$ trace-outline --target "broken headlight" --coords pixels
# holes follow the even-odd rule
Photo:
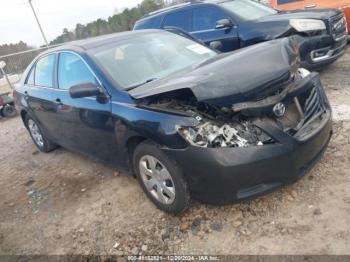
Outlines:
[[[325,24],[322,20],[314,19],[290,19],[290,24],[295,30],[299,32],[318,31],[324,30],[326,29],[326,25]]]
[[[244,123],[235,125],[231,125],[227,124],[221,125],[208,121],[209,122],[202,123],[196,126],[188,127],[178,127],[177,129],[179,134],[187,141],[192,145],[203,147],[217,148],[220,147],[238,147],[259,146],[264,144],[269,141],[271,142],[273,140],[259,128],[251,124]]]
[[[304,78],[308,76],[309,74],[310,76],[310,71],[306,70],[308,69],[302,68],[298,68],[298,72],[297,70],[299,76],[302,78]]]

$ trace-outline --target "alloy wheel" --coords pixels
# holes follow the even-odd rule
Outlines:
[[[140,159],[139,164],[139,168],[142,181],[146,188],[156,200],[163,204],[169,205],[173,203],[175,199],[176,194],[175,190],[175,186],[171,175],[167,169],[158,159],[154,157],[149,155],[145,155]]]
[[[28,122],[28,127],[31,134],[35,143],[40,147],[43,147],[44,145],[43,137],[40,131],[38,126],[37,125],[32,119],[29,119]]]

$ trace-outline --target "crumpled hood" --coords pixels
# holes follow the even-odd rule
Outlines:
[[[227,54],[219,55],[212,59],[195,68],[174,74],[165,78],[151,82],[131,90],[129,92],[131,96],[137,99],[144,98],[182,89],[190,89],[199,102],[206,102],[222,106],[228,106],[234,103],[259,99],[266,92],[271,93],[282,85],[281,84],[289,79],[291,72],[295,72],[299,65],[298,37],[289,37],[259,44],[249,47]]]

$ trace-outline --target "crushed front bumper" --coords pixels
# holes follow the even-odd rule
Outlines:
[[[321,92],[322,97],[325,101],[325,110],[312,124],[307,125],[294,135],[288,134],[269,122],[259,121],[254,123],[275,140],[275,144],[236,148],[206,148],[190,146],[184,149],[176,149],[163,148],[163,152],[178,163],[185,175],[194,198],[207,203],[222,204],[235,202],[267,193],[286,184],[292,183],[305,175],[317,162],[325,150],[330,140],[332,133],[332,121],[331,110],[325,94]]]

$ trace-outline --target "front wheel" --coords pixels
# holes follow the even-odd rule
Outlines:
[[[150,200],[160,209],[166,212],[176,214],[183,211],[188,207],[190,198],[189,190],[186,182],[180,169],[175,162],[170,159],[154,144],[147,142],[143,142],[134,150],[133,165],[139,182],[143,190]]]
[[[34,143],[41,152],[49,152],[55,149],[57,146],[44,136],[38,125],[35,120],[34,120],[26,114],[25,123],[27,128]]]

